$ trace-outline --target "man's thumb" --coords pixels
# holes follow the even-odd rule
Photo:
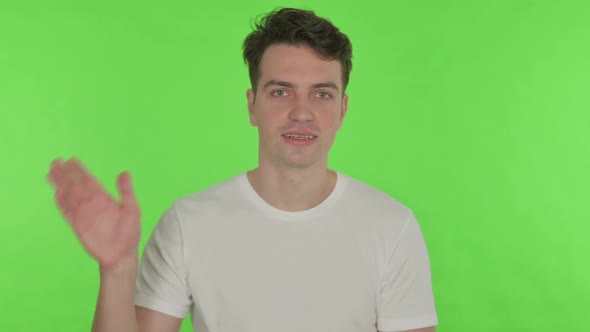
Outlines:
[[[117,184],[118,189],[121,200],[123,206],[127,208],[131,208],[135,209],[137,206],[132,186],[130,172],[124,172],[119,175],[118,179]]]

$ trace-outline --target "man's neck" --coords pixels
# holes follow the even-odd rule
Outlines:
[[[333,190],[336,184],[337,177],[335,172],[326,168],[320,169],[304,169],[282,170],[270,167],[263,167],[261,166],[248,172],[247,176],[250,183],[253,188],[263,200],[272,206],[283,211],[294,212],[307,210],[318,205],[326,199]]]

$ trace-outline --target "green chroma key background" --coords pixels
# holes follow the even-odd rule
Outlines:
[[[162,212],[177,198],[205,188],[257,165],[257,132],[248,122],[246,103],[247,69],[241,58],[241,43],[250,29],[251,18],[280,6],[304,7],[329,18],[352,38],[355,63],[351,78],[349,112],[331,153],[330,166],[383,190],[415,210],[431,254],[433,281],[441,332],[502,331],[585,331],[589,309],[590,208],[590,4],[585,1],[245,1],[97,1],[11,1],[0,3],[0,239],[3,271],[0,275],[0,331],[89,331],[98,289],[98,266],[86,255],[53,203],[53,192],[44,178],[53,157],[80,157],[114,195],[116,174],[127,169],[132,173],[143,214],[142,248]],[[188,319],[181,331],[191,331]]]

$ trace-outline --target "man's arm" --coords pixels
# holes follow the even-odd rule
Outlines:
[[[179,332],[182,323],[182,319],[174,317],[142,307],[136,306],[134,302],[135,290],[135,284],[137,276],[138,258],[136,255],[123,261],[116,268],[107,270],[101,268],[100,279],[100,287],[97,305],[92,330],[94,332],[114,332],[118,331],[125,332]]]
[[[47,179],[56,190],[55,197],[56,204],[87,252],[98,262],[100,269],[100,287],[92,331],[97,332],[149,332],[153,331],[178,332],[182,321],[156,312],[135,308],[135,288],[138,271],[138,257],[137,253],[140,236],[141,213],[132,188],[131,178],[127,172],[120,174],[117,183],[121,201],[116,201],[78,159],[74,158],[64,161],[58,158],[52,162]]]
[[[167,315],[163,313],[142,307],[136,305],[135,309],[139,330],[141,332],[178,332],[180,329],[182,323],[182,319]]]
[[[402,331],[399,332],[435,332],[435,327],[433,326],[432,327],[428,327],[419,329],[408,330]]]
[[[414,332],[432,332],[438,323],[434,302],[428,253],[422,233],[413,213],[410,211],[406,224],[396,236],[394,250],[386,264],[382,279],[380,292],[378,296],[378,315],[377,324],[379,331]]]

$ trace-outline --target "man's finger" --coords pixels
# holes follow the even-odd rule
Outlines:
[[[52,162],[50,166],[50,170],[46,177],[46,178],[56,190],[57,186],[58,187],[60,180],[63,176],[63,161],[61,158],[57,158],[52,161]]]
[[[75,205],[71,199],[71,187],[62,187],[57,190],[55,197],[55,200],[63,216],[70,225],[72,225],[74,216],[75,209]]]
[[[72,157],[66,164],[64,168],[68,183],[73,183],[77,184],[81,182],[87,176],[87,172],[78,160]]]
[[[137,203],[134,194],[130,176],[129,172],[124,172],[119,175],[117,182],[117,187],[121,198],[122,204],[125,209],[136,210],[138,209]]]
[[[51,173],[52,178],[54,181],[57,187],[66,187],[76,182],[76,179],[80,177],[77,170],[71,159],[62,163],[55,163]]]

